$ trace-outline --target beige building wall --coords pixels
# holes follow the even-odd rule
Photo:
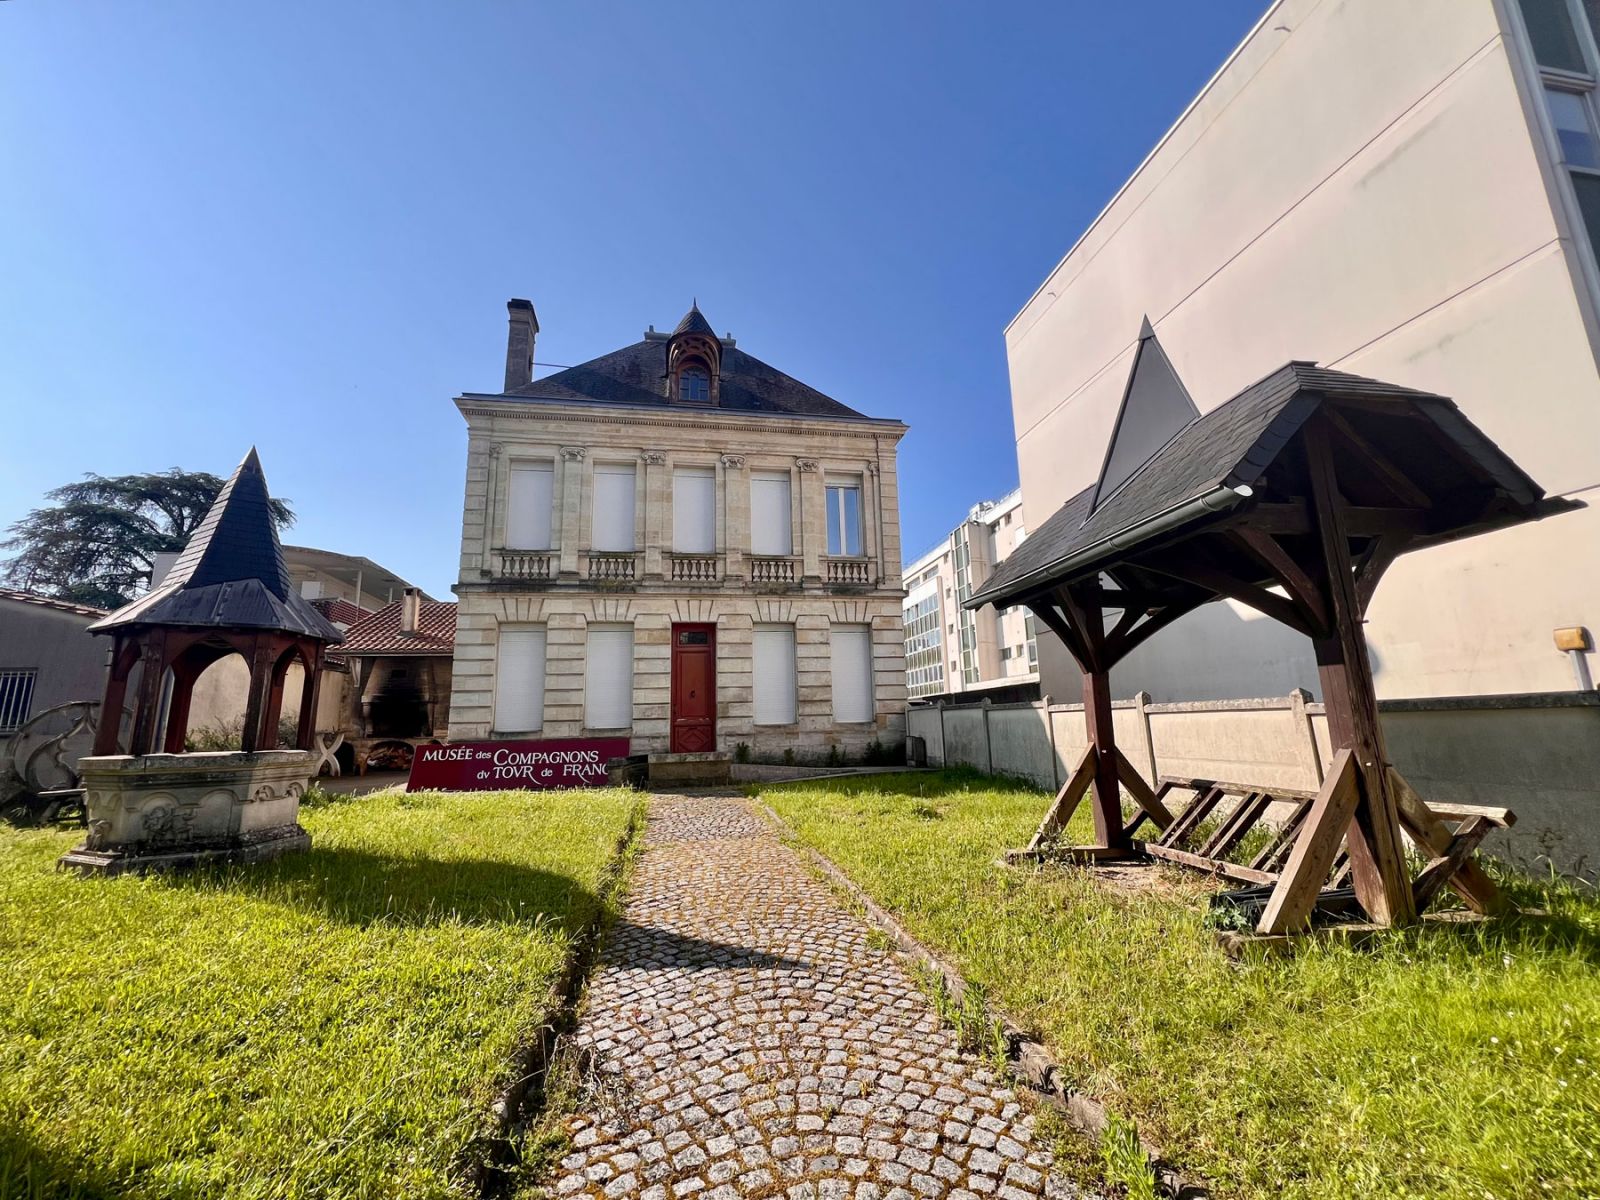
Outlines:
[[[831,747],[858,755],[873,741],[893,747],[904,741],[905,701],[896,448],[907,427],[893,421],[752,416],[738,412],[504,401],[485,396],[458,400],[470,429],[449,736],[454,740],[494,738],[495,664],[502,625],[541,625],[546,634],[543,738],[597,734],[584,726],[586,634],[589,623],[632,625],[634,649],[631,739],[634,752],[669,749],[672,623],[707,623],[716,625],[717,749],[732,750],[743,742],[760,756],[823,757]],[[622,578],[596,579],[600,571],[616,571],[615,555],[591,555],[593,475],[596,461],[635,463],[635,544]],[[754,725],[752,646],[756,624],[793,625],[796,651],[796,721],[786,725]],[[510,467],[521,459],[554,462],[555,534],[550,551],[520,552],[505,549]],[[871,721],[840,724],[833,719],[830,632],[835,623],[870,627],[874,709]],[[672,477],[675,466],[709,467],[715,471],[716,548],[712,555],[673,555]],[[793,553],[782,559],[751,555],[750,472],[789,471]],[[860,478],[864,554],[847,558],[827,555],[825,482],[840,475]],[[691,579],[690,559],[710,562],[711,577]]]
[[[1006,332],[1025,513],[1034,528],[1097,476],[1145,314],[1201,410],[1207,412],[1286,361],[1295,358],[1448,395],[1549,492],[1585,498],[1600,481],[1600,406],[1586,241],[1570,222],[1519,15],[1500,0],[1282,0],[1267,15],[1011,323]],[[1528,692],[1571,688],[1570,664],[1551,645],[1555,626],[1600,623],[1600,515],[1595,509],[1418,553],[1398,562],[1377,592],[1367,629],[1382,697]],[[1305,640],[1243,608],[1218,603],[1173,625],[1117,669],[1118,694],[1145,688],[1159,699],[1275,695],[1317,682]],[[1053,637],[1041,638],[1046,692],[1075,696],[1076,670]]]

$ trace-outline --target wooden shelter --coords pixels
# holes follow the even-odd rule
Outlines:
[[[1171,781],[1152,789],[1117,748],[1112,721],[1110,669],[1150,636],[1201,605],[1226,597],[1248,605],[1313,639],[1334,759],[1320,792],[1305,798],[1280,840],[1281,868],[1244,877],[1273,884],[1258,929],[1272,934],[1304,927],[1330,874],[1350,878],[1360,907],[1378,924],[1408,923],[1446,881],[1480,912],[1499,903],[1492,883],[1469,856],[1493,822],[1488,812],[1461,813],[1454,827],[1416,796],[1387,762],[1362,622],[1384,570],[1402,553],[1576,508],[1577,503],[1549,497],[1446,398],[1292,361],[1221,406],[1199,416],[1146,324],[1100,481],[1068,501],[1004,562],[966,606],[1026,604],[1064,643],[1081,668],[1089,750],[1057,797],[1027,854],[1061,854],[1087,861],[1136,856],[1144,847],[1133,836],[1146,821],[1161,829],[1164,848],[1211,813],[1229,791],[1240,799],[1207,846],[1231,845],[1274,799],[1270,789],[1192,780],[1193,802],[1177,815],[1166,808]],[[1085,794],[1094,814],[1095,844],[1058,850],[1051,844]],[[1403,853],[1402,827],[1429,863],[1413,881]],[[1131,824],[1122,819],[1123,788],[1141,808]],[[1189,865],[1209,867],[1211,855],[1188,854]],[[1185,851],[1160,856],[1185,862]]]
[[[296,749],[313,747],[317,692],[324,667],[326,646],[342,641],[342,633],[293,589],[270,510],[267,483],[253,447],[226,484],[167,576],[147,594],[88,627],[89,632],[115,638],[102,712],[122,712],[135,668],[139,668],[130,750],[131,754],[183,754],[193,685],[208,666],[231,653],[241,654],[251,668],[241,748],[245,752],[276,749],[287,672],[296,661],[303,669]],[[93,754],[116,755],[116,721],[102,721]],[[166,703],[165,735],[159,746],[164,682],[171,670],[171,691]]]

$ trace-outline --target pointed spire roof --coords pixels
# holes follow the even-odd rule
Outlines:
[[[1175,436],[1199,415],[1198,409],[1177,375],[1146,316],[1142,322],[1138,346],[1099,477],[1092,496],[1089,515],[1128,481]]]
[[[268,629],[296,633],[330,642],[341,641],[339,631],[295,591],[284,560],[270,506],[270,497],[258,454],[253,446],[224,486],[166,577],[150,592],[89,627],[92,633],[138,626],[169,626]]]
[[[692,333],[700,333],[715,337],[713,328],[698,308],[696,299],[692,304],[690,309],[678,324],[671,336],[677,337]]]

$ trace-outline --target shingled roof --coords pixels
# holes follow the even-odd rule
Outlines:
[[[1085,578],[1126,557],[1137,546],[1264,498],[1263,481],[1291,440],[1320,406],[1349,404],[1345,419],[1363,428],[1401,460],[1419,490],[1442,498],[1490,491],[1503,497],[1510,508],[1484,512],[1477,519],[1452,519],[1442,515],[1407,546],[1412,549],[1577,506],[1571,501],[1544,498],[1543,490],[1445,397],[1293,361],[1184,427],[1117,490],[1090,511],[1094,485],[1072,497],[1003,562],[964,607],[1009,603],[1043,585]]]
[[[730,344],[722,341],[717,405],[691,405],[671,400],[667,392],[669,338],[692,332],[715,336],[705,316],[694,306],[671,335],[653,334],[638,342],[501,394],[504,399],[720,410],[788,416],[871,419]]]
[[[220,491],[218,497],[162,582],[143,596],[88,627],[95,634],[152,626],[263,629],[294,633],[335,644],[341,640],[341,633],[294,589],[283,557],[270,507],[268,488],[256,450],[252,448]]]
[[[80,616],[93,617],[102,617],[107,615],[107,610],[62,600],[23,590],[7,588],[0,588],[0,600],[7,600],[55,610]]]
[[[458,605],[452,601],[424,601],[420,603],[417,630],[412,635],[401,632],[402,601],[396,601],[359,621],[346,631],[341,651],[344,657],[378,655],[449,655],[453,653]]]

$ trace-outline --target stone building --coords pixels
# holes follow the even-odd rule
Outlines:
[[[961,606],[1026,537],[1019,489],[997,500],[980,502],[946,538],[904,569],[905,598],[903,604],[907,654],[908,696],[913,699],[944,697],[956,693],[1004,689],[1008,699],[1037,698],[1038,671],[1035,620],[1024,607],[965,609]]]
[[[801,760],[903,743],[906,690],[902,633],[896,451],[906,425],[863,415],[740,350],[731,336],[719,337],[695,306],[669,335],[651,330],[630,346],[535,381],[532,368],[537,319],[528,301],[512,300],[504,392],[456,398],[470,429],[449,734],[452,739],[629,735],[635,752],[735,750],[745,743],[758,758],[793,752]]]

